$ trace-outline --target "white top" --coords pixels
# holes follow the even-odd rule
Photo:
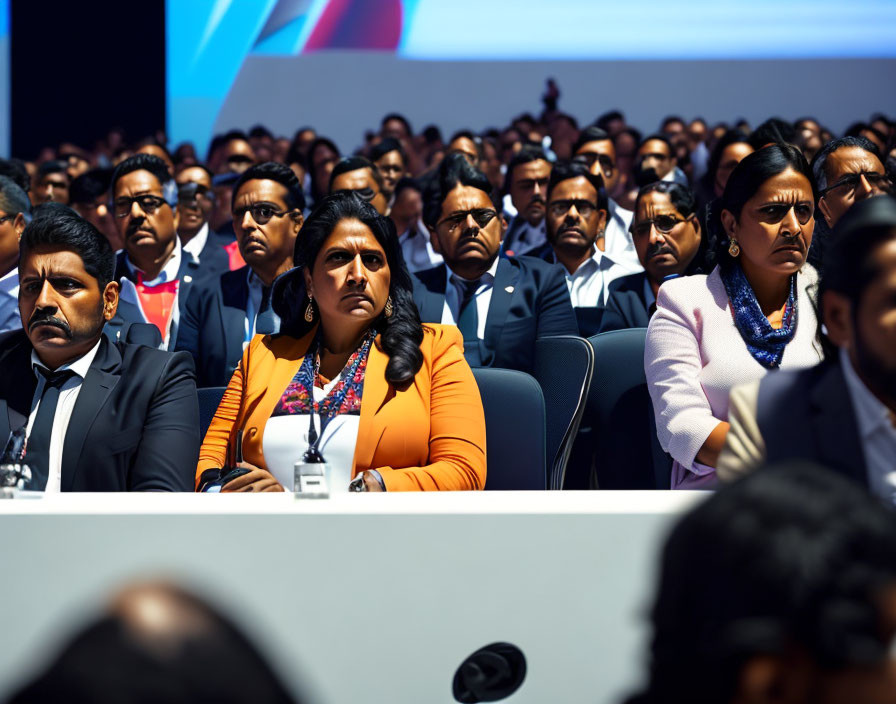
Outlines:
[[[486,322],[497,268],[499,263],[499,258],[496,258],[489,270],[479,279],[479,285],[474,295],[477,309],[477,339],[484,339]],[[450,269],[446,267],[447,277],[446,294],[441,323],[449,325],[456,325],[456,321],[459,316],[459,309],[463,294],[459,283],[460,277],[452,273]]]
[[[183,251],[189,254],[195,262],[200,262],[200,256],[202,251],[207,243],[209,232],[209,228],[208,223],[205,223],[193,238],[190,239],[187,243],[182,245]]]
[[[665,282],[659,290],[657,309],[648,326],[645,353],[646,378],[655,413],[658,437],[662,448],[674,458],[672,488],[695,488],[714,483],[714,468],[695,462],[697,453],[718,423],[728,419],[729,391],[734,387],[763,377],[767,370],[752,357],[734,322],[727,294],[717,267],[711,274],[682,277]],[[820,362],[824,356],[816,340],[817,324],[812,299],[816,294],[817,272],[809,265],[805,265],[797,278],[798,300],[798,318],[794,337],[785,349],[780,368],[787,369],[810,367]]]
[[[172,256],[155,279],[143,282],[143,285],[150,288],[176,279],[180,269],[182,254],[182,249],[179,239],[175,238],[175,248]],[[121,299],[136,306],[141,314],[143,321],[148,322],[134,283],[126,277],[122,277],[120,284],[121,288],[120,295]],[[171,314],[169,318],[167,329],[163,335],[162,349],[167,349],[170,338],[171,327],[179,320],[179,303],[180,287],[178,286]],[[128,256],[124,258],[130,271],[136,274],[140,270],[133,265]],[[188,283],[191,279],[188,274],[184,278]]]
[[[609,284],[616,279],[643,270],[638,263],[637,269],[627,263],[624,263],[625,259],[614,253],[600,250],[595,245],[592,257],[583,262],[572,275],[560,262],[556,265],[563,268],[573,307],[590,307],[606,305]]]
[[[91,350],[78,359],[68,364],[60,366],[56,371],[71,370],[75,374],[61,386],[51,432],[48,460],[48,476],[45,493],[58,493],[61,489],[61,475],[63,447],[68,425],[84,378],[88,372],[100,345],[101,339]],[[31,358],[32,368],[38,380],[26,429],[29,438],[35,421],[46,380],[43,375],[37,372],[35,367],[48,368],[39,359],[35,351],[32,351]]]
[[[611,197],[608,201],[608,219],[605,232],[605,251],[615,258],[619,264],[628,268],[632,274],[644,270],[638,257],[629,228],[630,228],[634,215],[633,211],[622,208]]]
[[[896,503],[896,443],[896,419],[886,406],[881,403],[864,384],[854,369],[845,350],[840,348],[840,362],[854,408],[860,440],[864,453],[869,485],[872,492],[891,504]]]
[[[287,491],[294,491],[294,465],[301,460],[309,445],[309,414],[304,414],[270,417],[265,425],[263,441],[263,453],[267,468]],[[326,462],[331,468],[331,474],[328,478],[329,493],[348,492],[360,419],[360,415],[340,414],[332,418],[325,429],[318,447]],[[322,389],[315,386],[313,392],[315,403],[322,401],[340,378],[341,374]],[[315,428],[320,434],[320,415],[315,413]]]
[[[433,268],[442,264],[444,258],[434,251],[427,228],[420,219],[418,222],[410,227],[398,237],[407,266],[410,273]]]
[[[18,270],[15,266],[12,270],[0,279],[0,333],[19,329],[22,327],[18,304],[18,293],[19,289]]]

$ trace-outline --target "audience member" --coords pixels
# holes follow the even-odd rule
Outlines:
[[[196,459],[199,445],[198,406],[192,362],[187,354],[170,354],[141,345],[113,342],[103,334],[104,325],[115,315],[120,289],[113,277],[115,255],[108,242],[95,227],[61,204],[47,204],[35,210],[34,218],[23,232],[20,247],[19,276],[20,283],[19,306],[24,329],[0,338],[0,401],[7,409],[0,413],[0,437],[20,428],[28,430],[26,461],[33,473],[29,488],[46,491],[186,491],[191,487],[190,466]]]
[[[421,324],[413,303],[411,282],[392,223],[354,193],[339,193],[325,199],[310,216],[296,242],[295,269],[278,280],[274,295],[275,310],[283,321],[281,336],[256,336],[249,345],[227,389],[202,446],[197,473],[198,488],[232,462],[238,433],[250,428],[242,443],[243,462],[237,465],[251,471],[224,484],[223,491],[283,491],[283,485],[292,486],[294,464],[302,459],[302,446],[308,447],[305,457],[326,460],[331,466],[330,491],[385,491],[453,489],[481,489],[485,482],[485,423],[478,389],[468,364],[463,360],[460,336],[454,328]]]
[[[270,162],[251,167],[241,175],[234,192],[233,215],[238,245],[247,265],[207,281],[191,290],[179,327],[176,348],[190,352],[196,364],[198,385],[202,387],[226,386],[240,361],[244,349],[256,334],[274,334],[280,331],[280,320],[271,307],[271,289],[274,279],[291,268],[296,237],[303,224],[304,193],[292,170],[282,164]]]
[[[443,161],[424,201],[424,220],[430,232],[434,249],[444,257],[444,265],[417,274],[414,296],[423,321],[457,325],[463,337],[465,357],[471,366],[491,366],[532,372],[536,340],[543,337],[576,334],[577,328],[561,270],[535,258],[527,257],[502,258],[498,256],[506,224],[490,196],[491,185],[483,174],[472,167],[462,154],[450,154]]]
[[[712,201],[722,196],[725,186],[732,171],[743,158],[754,151],[753,147],[749,144],[747,136],[736,130],[727,130],[716,143],[709,157],[706,173],[701,180],[698,195],[701,206],[705,207]]]
[[[257,159],[246,135],[241,132],[235,131],[225,135],[217,155],[218,173],[233,173],[240,174],[256,163]]]
[[[356,193],[374,207],[380,215],[388,215],[388,199],[384,191],[384,179],[374,164],[364,157],[357,156],[342,158],[334,167],[330,175],[329,190],[331,194],[344,191],[351,191]]]
[[[67,163],[67,171],[70,181],[74,181],[79,176],[87,172],[90,168],[90,159],[88,153],[83,149],[71,143],[63,143],[59,147],[56,158]]]
[[[162,160],[170,173],[174,174],[174,161],[171,155],[165,146],[161,144],[154,138],[151,137],[143,141],[145,142],[135,150],[134,154],[144,154],[154,156]]]
[[[112,169],[98,168],[82,174],[72,181],[70,189],[70,205],[76,212],[94,225],[109,241],[114,251],[123,249],[123,241],[116,227],[115,219],[109,207]]]
[[[896,503],[896,419],[896,281],[896,200],[886,196],[857,204],[835,229],[821,281],[820,308],[829,346],[826,362],[810,369],[770,375],[761,381],[735,388],[731,393],[729,417],[731,428],[719,461],[719,478],[729,479],[766,463],[797,458],[817,460],[866,486],[889,503]]]
[[[340,160],[340,152],[335,143],[325,137],[318,137],[312,141],[308,149],[307,163],[310,169],[310,184],[312,203],[313,207],[327,195],[329,188],[331,173],[335,165]]]
[[[417,180],[406,177],[400,180],[396,186],[393,202],[389,216],[396,228],[405,262],[411,274],[438,266],[443,263],[443,258],[433,248],[429,233],[423,221],[423,194],[421,185]]]
[[[718,266],[707,276],[689,276],[666,282],[658,291],[656,312],[649,322],[645,354],[645,368],[661,447],[673,457],[672,488],[700,488],[714,485],[716,462],[728,431],[728,397],[732,387],[762,377],[770,369],[808,367],[820,361],[814,301],[817,275],[812,266],[804,266],[814,227],[814,203],[810,168],[797,147],[773,144],[745,157],[732,172],[722,197],[720,219],[726,236],[717,242]]]
[[[882,704],[892,701],[896,678],[891,644],[896,631],[896,517],[865,493],[822,467],[804,463],[771,467],[717,492],[677,522],[662,551],[659,580],[651,612],[652,631],[645,688],[626,704],[855,704]]]
[[[178,218],[177,234],[184,253],[192,258],[198,265],[203,275],[211,277],[217,276],[230,268],[230,259],[225,248],[230,242],[228,237],[218,235],[210,231],[209,221],[215,205],[215,195],[213,189],[213,177],[210,171],[203,166],[187,166],[174,177],[178,188],[177,210]]]
[[[647,327],[650,318],[656,310],[656,298],[663,281],[694,273],[706,273],[701,253],[705,254],[694,195],[688,188],[673,182],[659,181],[642,187],[639,193],[634,219],[631,227],[635,247],[644,271],[615,279],[609,284],[606,307],[602,312],[598,332],[635,327]],[[588,335],[594,334],[589,330],[582,333]]]
[[[43,162],[38,168],[36,175],[32,181],[31,188],[31,201],[35,206],[47,202],[59,202],[65,204],[69,203],[69,191],[70,179],[68,173],[68,163],[64,161],[55,160]]]
[[[451,138],[446,149],[446,156],[455,153],[463,155],[474,169],[479,169],[482,153],[481,139],[468,130],[462,130],[455,133]]]
[[[26,224],[26,217],[30,217],[31,207],[26,192],[10,179],[5,176],[0,176],[0,334],[23,327],[18,306],[19,282],[18,268],[19,254],[19,241]]]
[[[179,221],[176,209],[177,187],[163,161],[152,155],[138,154],[117,165],[112,179],[113,207],[119,233],[124,241],[124,250],[118,253],[114,279],[120,283],[121,293],[115,316],[108,324],[110,334],[126,334],[126,328],[133,323],[151,323],[160,330],[165,349],[173,349],[177,334],[178,324],[190,290],[200,275],[199,264],[184,254],[176,233]]]
[[[545,209],[547,189],[552,167],[543,148],[532,145],[528,145],[521,148],[512,158],[507,167],[504,191],[510,198],[513,206],[517,213],[510,223],[504,238],[502,251],[511,256],[528,254],[532,252],[536,256],[542,254],[547,242],[545,223]]]
[[[382,177],[382,191],[388,203],[392,202],[397,183],[407,172],[407,157],[400,143],[395,138],[385,138],[371,149],[370,158]]]
[[[749,142],[755,151],[767,146],[773,144],[791,144],[795,141],[796,135],[796,131],[791,124],[779,118],[770,118],[759,125],[756,129],[749,133]]]

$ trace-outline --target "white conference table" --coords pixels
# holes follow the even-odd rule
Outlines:
[[[0,629],[0,696],[36,669],[120,586],[135,579],[165,577],[197,591],[231,615],[270,658],[286,681],[316,704],[454,702],[450,687],[456,668],[472,651],[496,641],[509,641],[524,650],[528,666],[526,681],[507,702],[615,703],[641,680],[647,639],[647,609],[653,596],[659,547],[675,517],[706,495],[700,492],[597,492],[517,492],[401,494],[342,494],[326,500],[297,500],[286,494],[251,495],[73,494],[0,501],[0,530],[3,536],[3,623]]]

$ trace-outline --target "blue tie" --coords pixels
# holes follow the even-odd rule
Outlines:
[[[255,334],[272,334],[276,332],[275,314],[271,306],[271,287],[262,286],[262,297],[255,323]]]
[[[480,281],[466,281],[454,276],[454,281],[458,285],[461,295],[458,315],[457,326],[461,333],[464,341],[465,356],[470,366],[477,366],[481,365],[480,342],[478,335],[478,315],[475,294],[480,285]]]

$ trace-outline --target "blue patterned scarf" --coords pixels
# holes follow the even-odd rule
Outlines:
[[[782,328],[774,329],[762,311],[752,289],[738,262],[732,266],[720,268],[720,274],[730,302],[735,325],[743,338],[752,357],[767,370],[779,367],[786,345],[793,339],[796,329],[798,316],[796,290],[796,274],[791,275],[789,293],[784,312]]]

